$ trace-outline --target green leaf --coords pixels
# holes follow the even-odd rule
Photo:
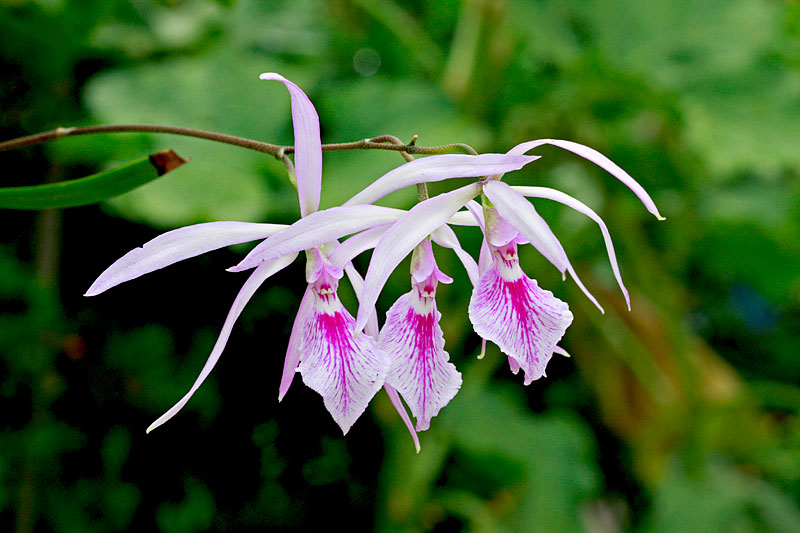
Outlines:
[[[0,189],[0,208],[32,210],[80,206],[100,202],[127,192],[153,180],[186,162],[171,150],[167,150],[138,159],[119,167],[79,179],[43,185],[19,187],[9,187]]]

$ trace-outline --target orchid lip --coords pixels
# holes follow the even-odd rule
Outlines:
[[[525,371],[525,385],[544,376],[546,366],[559,342],[573,318],[567,305],[553,296],[550,292],[539,288],[537,282],[527,277],[521,270],[516,254],[516,244],[512,242],[504,247],[493,247],[492,253],[497,259],[483,275],[473,291],[469,307],[469,315],[476,332],[482,337],[495,343],[512,359],[512,371],[517,365]]]

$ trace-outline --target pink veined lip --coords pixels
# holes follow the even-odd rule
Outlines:
[[[412,260],[412,289],[397,300],[387,313],[387,319],[380,336],[379,347],[389,353],[393,363],[386,381],[396,389],[406,401],[417,421],[416,427],[417,431],[427,430],[433,417],[455,396],[462,384],[462,376],[449,361],[449,355],[444,349],[445,342],[439,322],[441,315],[436,307],[435,298],[437,283],[453,281],[436,267],[429,241],[424,241],[417,249]]]
[[[528,278],[521,270],[517,255],[517,244],[513,241],[501,247],[491,247],[494,263],[484,273],[474,291],[469,305],[469,315],[476,332],[482,337],[493,342],[514,361],[511,365],[513,371],[517,365],[525,371],[525,385],[545,375],[545,368],[552,355],[556,345],[562,337],[573,318],[567,304],[554,297],[551,292],[539,288],[535,280]]]

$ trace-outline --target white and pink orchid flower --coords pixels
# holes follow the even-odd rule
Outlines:
[[[305,316],[299,350],[301,355],[301,361],[297,369],[303,378],[304,383],[322,396],[326,407],[345,435],[357,418],[363,413],[371,399],[383,385],[390,367],[390,357],[376,346],[375,339],[367,335],[353,336],[354,319],[342,305],[337,296],[338,281],[343,276],[343,270],[331,264],[318,247],[307,252],[307,278],[312,296],[312,301]]]
[[[297,85],[276,73],[264,73],[260,79],[282,81],[290,93],[294,129],[296,182],[302,219],[290,226],[236,222],[213,222],[184,227],[166,233],[133,250],[115,262],[100,275],[87,292],[87,296],[97,295],[117,285],[185,259],[231,245],[263,239],[242,262],[229,270],[254,269],[235,299],[207,361],[188,393],[149,427],[148,432],[165,423],[181,409],[209,375],[222,353],[236,321],[247,302],[265,280],[290,264],[301,250],[309,257],[309,285],[301,302],[289,342],[279,393],[281,399],[288,389],[295,371],[299,370],[305,383],[321,394],[334,419],[346,433],[384,382],[388,368],[388,359],[375,345],[378,334],[373,302],[360,306],[359,317],[363,316],[363,323],[356,329],[353,320],[336,298],[336,285],[343,269],[360,295],[363,281],[349,262],[359,249],[363,251],[364,234],[377,235],[406,215],[405,211],[352,202],[344,206],[319,212],[322,164],[319,118],[309,98]],[[378,181],[410,184],[460,177],[476,177],[515,171],[536,158],[519,154],[435,155],[395,168]],[[419,444],[412,425],[395,389],[386,383],[385,390],[411,432],[418,450]],[[454,234],[448,229],[436,232],[443,245],[455,249],[462,261],[467,261],[467,255],[458,245]],[[332,248],[339,265],[332,265],[319,248]],[[356,233],[360,233],[341,244],[342,253],[336,254],[338,240]],[[467,265],[471,278],[477,279],[476,266]],[[354,370],[335,376],[328,373],[347,368]],[[354,336],[367,325],[367,335]]]
[[[387,313],[387,319],[380,333],[378,346],[391,356],[391,368],[386,379],[403,397],[417,420],[416,429],[421,431],[429,428],[431,419],[455,396],[462,384],[462,376],[449,361],[449,355],[444,349],[445,341],[439,322],[441,314],[436,307],[435,297],[438,283],[450,283],[454,280],[438,269],[434,258],[431,242],[426,239],[414,250],[411,262],[412,290],[399,298]]]

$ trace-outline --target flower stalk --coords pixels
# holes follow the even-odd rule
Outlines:
[[[231,145],[268,154],[282,160],[284,155],[295,153],[295,147],[278,145],[232,135],[198,129],[172,126],[140,124],[112,124],[75,127],[61,127],[31,135],[0,142],[0,151],[4,151],[48,142],[71,136],[95,134],[120,133],[150,133],[169,134],[193,137]],[[417,146],[414,141],[407,144],[390,135],[384,135],[373,138],[350,142],[325,144],[321,144],[322,151],[371,150],[383,150],[403,152],[407,154],[426,155],[434,155],[455,153],[478,154],[473,147],[463,143],[455,143],[436,146]]]

